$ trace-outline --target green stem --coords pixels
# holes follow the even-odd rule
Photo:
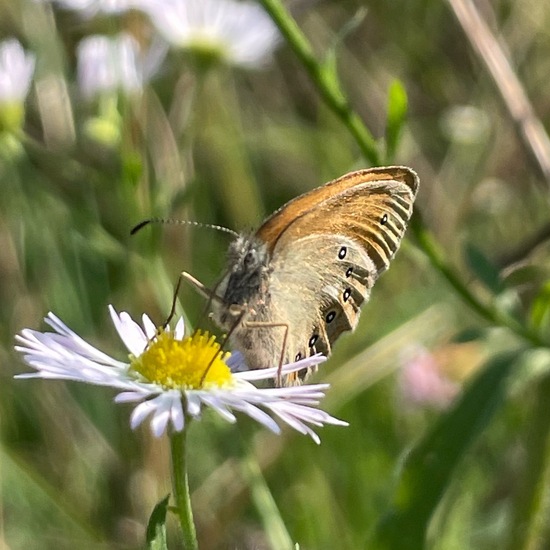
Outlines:
[[[341,90],[336,73],[331,66],[325,66],[316,59],[310,44],[295,22],[285,9],[280,0],[259,0],[270,15],[284,37],[309,74],[325,102],[348,129],[358,144],[366,158],[374,165],[379,163],[380,156],[374,139],[358,115],[353,111]],[[422,249],[432,264],[473,310],[492,324],[507,327],[523,339],[536,346],[549,344],[509,315],[493,306],[486,305],[475,296],[446,261],[438,243],[424,225],[420,217],[416,216],[412,224],[413,230]]]
[[[474,295],[451,267],[445,262],[444,255],[440,247],[434,238],[426,228],[419,214],[415,214],[411,223],[411,228],[415,235],[420,246],[429,259],[432,264],[470,307],[479,315],[492,324],[506,327],[531,344],[538,346],[544,346],[545,344],[538,335],[534,333],[520,323],[515,319],[504,312],[496,308],[485,304]]]
[[[536,387],[533,397],[534,403],[531,411],[524,438],[524,445],[526,453],[522,471],[518,477],[517,490],[511,524],[511,531],[506,548],[510,550],[533,550],[549,547],[550,539],[550,529],[548,525],[548,507],[550,500],[550,425],[548,421],[550,413],[550,401],[548,397],[550,390],[550,376],[547,375]]]
[[[355,139],[363,154],[373,165],[379,165],[380,157],[376,141],[360,118],[351,107],[346,97],[341,91],[334,65],[327,63],[323,64],[319,63],[314,54],[311,45],[294,20],[289,15],[280,1],[276,0],[259,0],[269,14],[297,56],[303,64],[325,102],[341,120]]]
[[[173,432],[170,437],[172,460],[172,480],[176,503],[177,512],[182,532],[185,550],[198,550],[198,545],[192,511],[189,489],[187,471],[187,464],[186,441],[189,419],[185,418],[187,423],[185,429],[180,432]]]

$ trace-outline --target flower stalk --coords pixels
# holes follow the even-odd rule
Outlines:
[[[172,482],[177,514],[186,550],[198,550],[198,545],[190,498],[187,469],[187,435],[190,422],[201,418],[203,409],[211,409],[228,422],[237,423],[236,413],[247,415],[274,433],[281,433],[280,422],[311,438],[318,445],[321,441],[314,429],[328,424],[344,426],[348,424],[317,408],[329,384],[312,384],[282,388],[258,388],[252,382],[271,381],[280,374],[287,375],[314,367],[326,359],[319,354],[282,366],[248,370],[239,354],[223,353],[217,340],[207,332],[198,330],[186,337],[183,317],[177,321],[174,328],[156,326],[147,315],[143,315],[141,326],[125,312],[120,313],[109,307],[113,324],[129,353],[127,362],[110,357],[81,338],[50,311],[45,320],[54,332],[42,332],[24,328],[16,337],[16,351],[22,353],[24,361],[35,371],[17,375],[19,379],[38,378],[74,381],[109,387],[118,391],[115,402],[135,404],[129,422],[133,430],[148,420],[154,436],[159,437],[168,432],[170,438],[172,465]]]
[[[172,481],[178,517],[182,533],[185,550],[198,550],[198,545],[190,498],[187,469],[187,435],[190,419],[188,416],[185,428],[181,431],[172,431],[170,438],[172,465]]]
[[[307,39],[293,19],[289,15],[281,2],[277,0],[259,0],[269,14],[292,49],[304,66],[325,102],[341,120],[354,138],[364,155],[372,165],[380,165],[380,156],[376,141],[357,113],[353,110],[341,89],[336,71],[335,64],[327,62],[321,64],[316,58],[312,48]]]

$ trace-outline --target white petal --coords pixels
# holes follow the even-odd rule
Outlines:
[[[291,427],[297,431],[306,435],[310,435],[314,441],[318,444],[320,444],[320,439],[316,433],[304,423],[297,419],[291,414],[287,414],[287,412],[282,410],[277,410],[276,413],[278,417]]]
[[[141,55],[140,45],[132,35],[123,32],[115,36],[94,35],[85,37],[77,46],[77,69],[79,86],[84,96],[90,98],[103,93],[113,93],[120,90],[127,94],[132,94],[141,91],[145,81],[143,57]],[[149,75],[155,72],[153,66],[146,68]],[[149,63],[153,62],[154,58],[150,58]]]
[[[266,388],[264,391],[271,396],[276,397],[283,397],[295,403],[305,401],[312,403],[319,403],[319,401],[325,397],[325,391],[331,386],[325,383],[323,384],[306,384],[299,386],[294,386],[279,388]]]
[[[241,352],[237,351],[232,351],[230,357],[225,361],[227,365],[230,369],[232,373],[244,371],[248,371],[248,367],[244,361],[244,357]]]
[[[172,398],[171,415],[171,420],[175,430],[178,431],[182,431],[184,427],[185,423],[185,416],[183,412],[182,404],[181,395],[177,398]]]
[[[180,317],[177,323],[176,324],[174,331],[174,338],[177,340],[183,340],[183,339],[185,335],[185,325],[183,317]]]
[[[235,423],[237,419],[225,406],[215,395],[210,395],[204,391],[204,395],[201,396],[201,401],[206,405],[212,408],[221,416],[226,420],[231,423]]]
[[[293,415],[290,414],[282,408],[269,407],[273,412],[286,423],[294,429],[302,433],[306,434],[306,428],[304,424]]]
[[[169,395],[162,395],[153,400],[157,405],[150,424],[152,433],[156,437],[162,436],[166,430],[166,428],[171,417],[171,409],[172,401]]]
[[[199,392],[186,392],[186,399],[187,405],[186,407],[187,413],[195,418],[199,417],[201,412],[201,400]]]
[[[152,394],[150,392],[130,391],[126,391],[120,393],[116,395],[114,399],[115,403],[129,403],[142,401],[146,398]]]
[[[15,39],[10,39],[0,43],[0,102],[10,103],[13,102],[19,103],[24,101],[29,89],[35,65],[35,56],[31,54],[27,54],[19,42]]]
[[[316,354],[316,355],[282,366],[280,373],[282,376],[307,368],[311,368],[327,360],[322,354]],[[235,378],[246,380],[255,380],[274,379],[279,373],[279,367],[270,367],[272,368],[250,370],[248,371],[235,373]]]
[[[136,357],[143,353],[149,341],[148,337],[137,323],[133,321],[127,312],[117,313],[112,306],[109,306],[109,310],[114,324],[119,336],[129,351]]]
[[[148,400],[141,403],[135,407],[131,414],[130,421],[131,428],[134,430],[150,415],[153,413],[157,406],[149,400]]]
[[[146,314],[142,314],[142,322],[145,334],[148,340],[149,341],[153,339],[158,334],[158,330],[156,326]]]
[[[249,416],[253,419],[262,424],[273,432],[278,434],[281,430],[277,423],[266,413],[257,407],[249,403],[243,403],[245,402],[233,405],[233,408],[242,412]]]
[[[46,346],[53,346],[58,352],[73,352],[83,356],[91,360],[110,365],[121,367],[125,364],[112,358],[91,345],[84,340],[66,326],[60,319],[50,312],[45,319],[45,322],[53,328],[59,334],[47,333],[43,333],[29,329],[25,329],[15,338],[21,341],[29,336],[35,342],[39,342],[42,349]],[[54,341],[55,345],[51,345]]]
[[[64,335],[49,333],[41,333],[27,329],[16,336],[16,340],[23,345],[16,345],[15,349],[24,354],[25,362],[38,371],[26,377],[59,378],[86,382],[99,385],[110,385],[114,387],[126,387],[132,383],[127,376],[127,364],[119,362],[100,352],[72,333],[68,335]]]
[[[57,3],[64,8],[74,10],[79,12],[79,14],[86,18],[94,17],[99,11],[107,14],[117,14],[132,8],[135,2],[131,0],[57,0]]]

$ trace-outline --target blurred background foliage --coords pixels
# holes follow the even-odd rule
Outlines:
[[[550,6],[534,0],[476,1],[476,7],[531,102],[523,120],[502,98],[510,81],[493,79],[458,12],[470,1],[290,1],[287,6],[320,59],[333,55],[343,91],[378,143],[381,160],[414,167],[422,181],[417,207],[453,276],[495,315],[484,320],[450,284],[410,231],[389,272],[378,283],[356,331],[339,339],[333,357],[316,376],[332,383],[325,406],[351,426],[323,428],[321,447],[293,433],[273,437],[245,420],[232,427],[209,415],[191,430],[191,486],[201,548],[285,548],[290,540],[305,548],[544,549],[550,545],[548,455],[550,304],[549,157],[543,153],[550,106],[546,85],[550,67]],[[160,323],[169,311],[174,284],[183,268],[211,286],[222,272],[229,236],[207,229],[177,226],[151,226],[130,238],[130,228],[151,215],[201,221],[247,231],[290,198],[351,170],[369,166],[354,138],[324,102],[291,48],[281,39],[261,68],[218,63],[211,51],[162,46],[149,17],[140,8],[118,10],[70,8],[69,3],[0,0],[0,39],[16,38],[37,58],[21,121],[9,124],[4,116],[0,136],[0,307],[2,548],[141,548],[149,513],[170,490],[168,441],[154,439],[146,428],[130,433],[127,407],[114,405],[107,390],[57,382],[12,380],[26,368],[13,351],[13,335],[25,327],[38,328],[49,309],[85,338],[121,359],[125,358],[107,315],[107,303],[138,317],[144,310]],[[158,46],[157,70],[138,90],[112,89],[89,95],[77,82],[78,46],[89,35],[116,35],[123,31],[132,35],[143,50]],[[192,324],[214,329],[203,315],[204,301],[187,287],[181,292],[181,311]],[[538,151],[520,123],[532,116],[543,138]],[[409,113],[402,129],[399,121],[404,89]],[[523,339],[503,318],[536,338]],[[386,132],[389,110],[398,121]]]

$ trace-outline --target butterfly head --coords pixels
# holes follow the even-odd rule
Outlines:
[[[222,326],[233,323],[236,317],[257,305],[261,306],[266,291],[270,256],[266,244],[261,240],[251,235],[241,235],[229,246],[227,264],[228,268],[226,274],[219,287],[219,292],[225,305],[219,313],[219,320]]]

